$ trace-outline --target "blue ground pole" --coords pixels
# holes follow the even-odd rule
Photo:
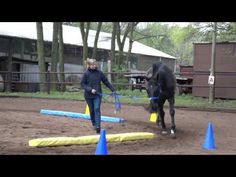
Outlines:
[[[90,115],[86,114],[78,113],[74,112],[70,112],[54,110],[41,109],[40,112],[42,114],[58,116],[64,116],[74,118],[78,118],[90,120]],[[105,116],[101,116],[101,121],[107,122],[120,123],[124,122],[124,119],[123,118],[113,117]]]

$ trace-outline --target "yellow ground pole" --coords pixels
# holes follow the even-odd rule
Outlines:
[[[59,137],[45,138],[41,138],[29,140],[29,146],[34,147],[56,146],[69,145],[79,145],[90,144],[94,144],[98,143],[100,135],[88,135],[90,136],[72,137]],[[154,138],[155,134],[147,132],[134,132],[132,133],[112,134],[107,134],[106,137],[106,141],[109,142],[116,142],[129,141],[136,140],[149,139]]]

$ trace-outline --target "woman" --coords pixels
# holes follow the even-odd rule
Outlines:
[[[102,71],[100,71],[97,67],[97,63],[95,59],[89,59],[88,57],[87,62],[87,69],[85,73],[83,75],[81,81],[81,87],[85,90],[84,93],[84,97],[88,105],[90,112],[90,116],[92,124],[97,133],[100,133],[101,127],[101,113],[100,109],[102,98],[102,93],[101,82],[102,82],[113,92],[115,92],[115,89],[107,79]]]

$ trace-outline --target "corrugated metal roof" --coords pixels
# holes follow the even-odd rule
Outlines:
[[[36,26],[36,22],[0,22],[0,35],[7,36],[12,36],[21,38],[25,38],[37,40]],[[63,25],[63,35],[64,43],[74,45],[81,46],[83,45],[80,31],[78,27],[66,26],[68,25]],[[132,53],[152,56],[156,56],[160,57],[176,59],[176,58],[170,55],[153,48],[145,45],[139,42],[134,41],[136,42],[133,42]],[[98,47],[99,49],[103,49],[110,50],[111,46],[111,35],[110,33],[100,32],[98,43]],[[49,22],[44,22],[43,24],[44,40],[47,41],[52,42],[53,23]],[[89,33],[88,42],[88,46],[93,48],[96,32],[95,30],[90,30]],[[127,38],[125,44],[124,48],[124,52],[128,52],[128,47],[129,43]],[[116,43],[116,49],[118,52],[118,47]]]

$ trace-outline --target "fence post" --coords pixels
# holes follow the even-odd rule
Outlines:
[[[107,61],[108,75],[108,81],[111,82],[111,73],[110,75],[111,69],[111,60],[109,60]]]
[[[46,74],[47,84],[47,93],[50,94],[50,71],[48,70]]]

